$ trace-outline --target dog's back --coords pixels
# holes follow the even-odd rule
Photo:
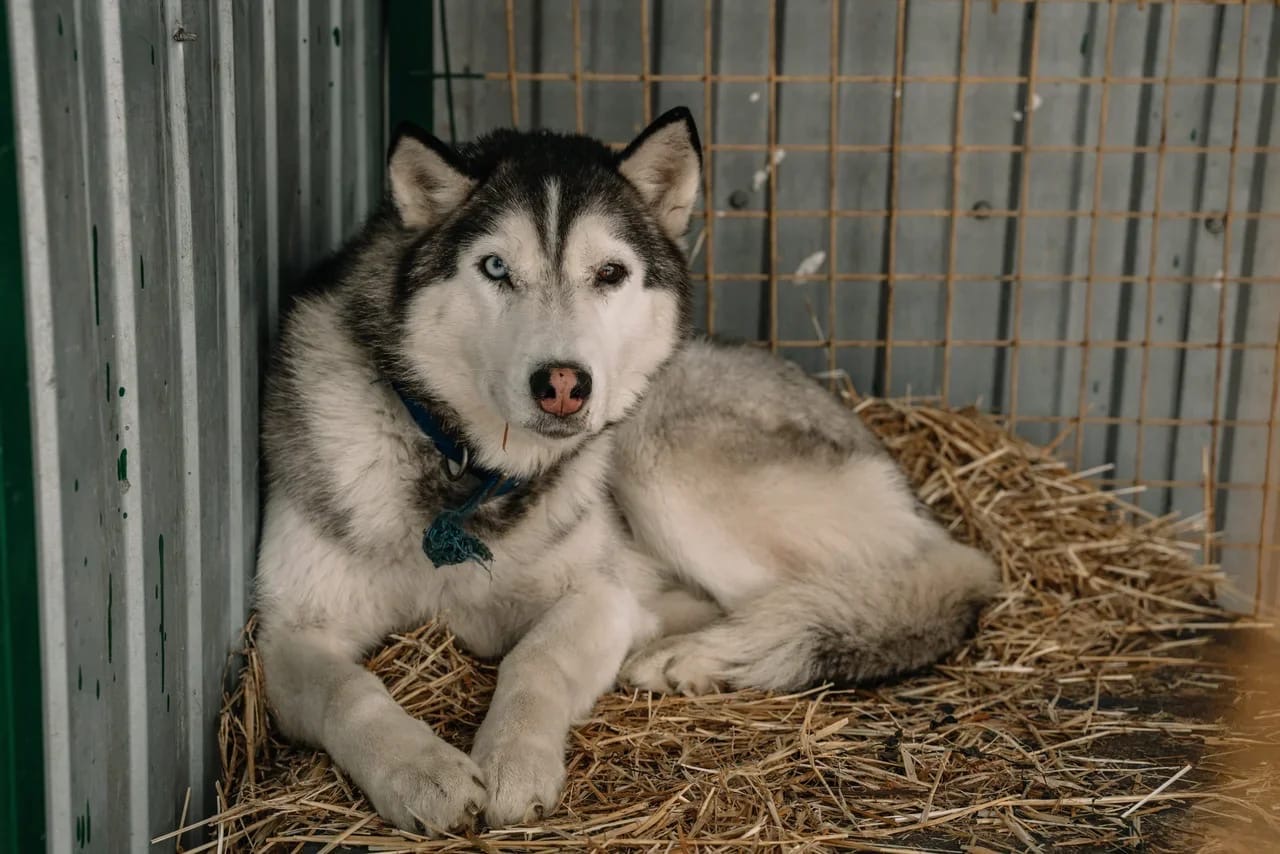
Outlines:
[[[956,542],[919,506],[901,472],[859,418],[794,366],[760,350],[695,342],[675,358],[618,440],[613,488],[638,543],[687,583],[708,592],[728,615],[695,633],[668,639],[632,658],[626,679],[643,687],[703,691],[716,684],[794,690],[821,681],[848,683],[885,678],[927,665],[959,644],[994,589],[996,573],[988,557]]]

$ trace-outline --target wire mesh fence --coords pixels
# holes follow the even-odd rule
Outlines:
[[[1131,498],[1147,514],[1209,512],[1215,533],[1204,545],[1233,581],[1226,601],[1243,608],[1280,604],[1280,430],[1280,176],[1276,85],[1280,78],[1280,10],[1274,2],[1027,0],[637,0],[605,3],[586,0],[441,0],[436,7],[433,87],[436,133],[459,140],[501,125],[578,130],[622,146],[654,115],[680,102],[695,110],[705,149],[704,207],[689,233],[699,327],[721,336],[761,342],[823,377],[848,376],[861,393],[939,398],[951,404],[976,403]]]

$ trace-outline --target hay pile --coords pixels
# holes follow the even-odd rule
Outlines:
[[[859,411],[906,468],[924,499],[960,538],[990,551],[1002,566],[1006,586],[971,643],[927,674],[868,690],[811,692],[789,696],[743,693],[688,699],[616,692],[601,699],[591,720],[570,735],[568,787],[558,808],[537,827],[492,831],[475,838],[428,842],[386,827],[325,755],[286,746],[269,731],[258,658],[250,645],[243,677],[221,716],[224,811],[203,825],[198,850],[296,851],[304,841],[359,850],[881,850],[1232,850],[1264,850],[1280,824],[1279,701],[1261,688],[1242,691],[1238,682],[1251,671],[1220,651],[1239,647],[1219,639],[1260,636],[1255,624],[1232,620],[1210,604],[1216,572],[1194,564],[1196,523],[1146,516],[978,414],[886,401],[865,401]],[[496,672],[467,658],[442,629],[427,627],[392,639],[368,661],[400,703],[465,749],[486,707]]]

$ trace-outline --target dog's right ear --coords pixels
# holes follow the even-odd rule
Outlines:
[[[434,136],[411,124],[405,123],[397,127],[388,154],[388,170],[391,195],[402,224],[406,229],[421,230],[435,226],[466,198],[476,183],[463,172],[454,152]]]

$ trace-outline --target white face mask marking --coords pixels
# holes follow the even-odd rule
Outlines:
[[[540,231],[534,215],[560,215],[562,200],[559,185],[549,181],[537,210],[514,210],[500,217],[494,228],[461,253],[453,277],[422,287],[411,297],[408,312],[406,355],[438,396],[471,423],[500,425],[509,446],[512,434],[536,443],[562,443],[566,438],[593,433],[621,417],[642,395],[654,370],[669,356],[679,340],[679,296],[671,290],[643,286],[648,272],[644,259],[622,235],[624,226],[606,211],[591,209],[576,216],[558,246],[559,223],[548,219]],[[585,400],[576,398],[570,414],[539,404],[536,371],[564,366],[589,376]]]

